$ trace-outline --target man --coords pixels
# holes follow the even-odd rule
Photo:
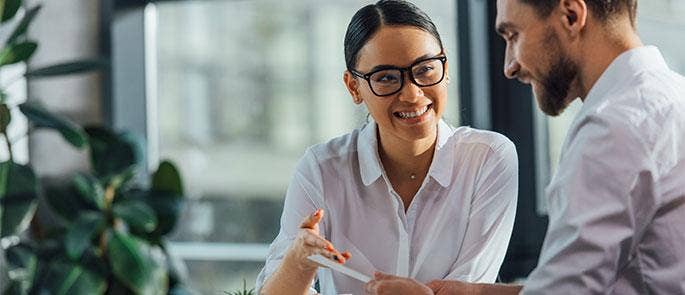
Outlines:
[[[583,106],[568,131],[557,172],[546,190],[549,207],[549,226],[537,267],[528,277],[524,286],[477,284],[448,281],[431,282],[426,286],[410,280],[379,273],[366,287],[370,293],[402,294],[401,289],[416,294],[515,294],[521,292],[525,294],[685,294],[685,79],[668,68],[657,48],[643,46],[635,30],[636,0],[497,0],[496,29],[507,43],[504,71],[507,77],[531,85],[541,110],[551,116],[559,115],[576,97],[583,101]]]

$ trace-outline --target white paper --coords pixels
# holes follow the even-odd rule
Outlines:
[[[331,269],[342,273],[365,283],[369,282],[371,279],[371,277],[337,262],[329,259],[319,254],[315,254],[317,255],[312,255],[307,258],[312,261],[313,261]]]

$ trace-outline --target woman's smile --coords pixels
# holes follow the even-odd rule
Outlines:
[[[433,104],[431,103],[422,107],[393,112],[393,116],[398,120],[404,124],[413,125],[431,121],[433,113],[432,110]]]

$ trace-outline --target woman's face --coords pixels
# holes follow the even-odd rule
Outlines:
[[[352,96],[355,103],[365,103],[371,115],[379,127],[379,134],[384,142],[407,141],[411,142],[423,139],[433,140],[436,134],[437,124],[443,113],[447,100],[447,77],[434,86],[420,87],[410,81],[409,72],[404,72],[403,85],[399,92],[388,96],[377,96],[371,89],[367,81],[346,71],[344,77],[345,83]],[[362,48],[359,52],[355,70],[362,74],[366,74],[381,66],[390,66],[402,68],[408,67],[421,60],[442,55],[442,51],[438,42],[430,33],[410,26],[383,26]],[[445,77],[447,76],[447,64],[445,64]]]

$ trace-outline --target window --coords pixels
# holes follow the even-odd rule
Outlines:
[[[354,12],[370,2],[351,0],[326,2],[310,0],[286,1],[257,0],[253,1],[192,1],[156,3],[154,32],[145,38],[153,38],[156,75],[156,113],[159,136],[159,154],[161,158],[171,158],[179,164],[191,199],[174,236],[172,250],[182,257],[189,267],[192,287],[203,294],[214,294],[237,289],[245,278],[250,287],[263,264],[268,245],[277,234],[285,191],[296,163],[307,147],[351,131],[366,122],[366,110],[353,104],[342,82],[344,68],[343,39],[347,25]],[[433,18],[447,47],[452,79],[457,81],[456,12],[455,3],[432,0],[417,4]],[[457,83],[452,83],[450,102],[444,119],[454,125],[458,125]]]

